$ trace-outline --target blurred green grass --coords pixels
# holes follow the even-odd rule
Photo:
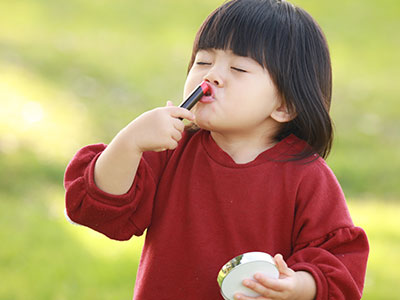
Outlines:
[[[0,286],[0,299],[131,299],[143,238],[138,238],[122,243],[109,240],[87,229],[70,225],[64,220],[62,178],[66,164],[78,148],[89,143],[109,142],[117,131],[145,110],[165,104],[166,100],[180,101],[189,57],[195,32],[203,20],[221,1],[157,0],[142,1],[24,0],[0,2],[0,168],[0,276],[3,280]],[[399,272],[400,224],[397,216],[400,212],[400,124],[399,119],[400,71],[400,2],[393,0],[375,1],[371,0],[335,1],[298,0],[294,1],[312,14],[326,33],[331,50],[334,74],[334,92],[332,113],[336,126],[336,138],[334,148],[328,162],[336,174],[347,196],[355,223],[366,230],[371,243],[371,255],[369,261],[364,299],[397,299],[396,283],[400,282]]]

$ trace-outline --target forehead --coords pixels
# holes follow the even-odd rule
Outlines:
[[[215,49],[230,50],[235,54],[239,56],[248,57],[252,58],[262,65],[266,65],[264,53],[271,44],[271,40],[274,38],[275,22],[270,6],[266,4],[269,1],[233,1],[228,3],[211,14],[205,21],[197,34],[193,49],[195,54],[198,50],[208,49]]]

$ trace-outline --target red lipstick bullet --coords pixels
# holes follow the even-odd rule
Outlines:
[[[203,81],[201,84],[194,89],[187,99],[182,102],[179,106],[183,108],[185,108],[189,110],[201,99],[203,95],[208,94],[206,93],[210,91],[210,87],[207,82]]]

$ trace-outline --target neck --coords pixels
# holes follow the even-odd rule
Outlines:
[[[211,136],[219,147],[231,156],[232,159],[238,164],[244,164],[252,161],[256,159],[258,155],[267,150],[273,147],[277,143],[272,139],[272,135],[267,133],[259,134],[255,133],[250,135],[248,133],[244,134],[237,133],[225,134],[227,133],[222,134],[217,132],[211,132]]]

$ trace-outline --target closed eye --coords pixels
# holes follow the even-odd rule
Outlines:
[[[246,70],[235,67],[231,67],[231,69],[232,69],[239,72],[246,73],[248,72]]]
[[[211,65],[211,63],[204,62],[198,61],[200,62],[196,62],[197,65]]]

